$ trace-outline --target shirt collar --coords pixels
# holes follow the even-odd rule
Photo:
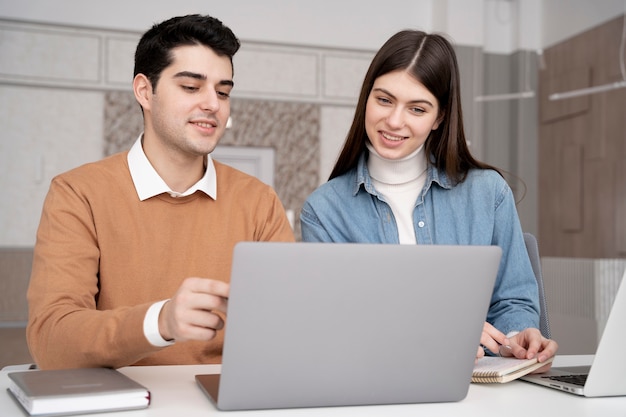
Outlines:
[[[210,197],[216,200],[216,174],[214,164],[210,155],[207,155],[207,166],[203,177],[195,184],[183,193],[177,193],[171,190],[159,175],[151,164],[144,152],[142,146],[143,132],[138,138],[128,153],[127,157],[130,173],[136,190],[140,200],[141,201],[163,193],[167,193],[175,197],[182,197],[190,195],[198,191],[202,191]]]

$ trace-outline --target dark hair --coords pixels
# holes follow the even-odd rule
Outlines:
[[[185,45],[203,45],[212,49],[217,55],[229,57],[232,66],[232,58],[239,48],[241,44],[232,31],[219,20],[210,16],[203,16],[196,14],[184,16],[175,17],[154,25],[142,36],[136,48],[135,57],[134,76],[140,73],[146,75],[155,91],[162,71],[172,63],[172,49]]]
[[[463,182],[470,168],[496,169],[473,158],[467,145],[463,125],[463,120],[460,96],[460,80],[456,56],[452,45],[441,35],[412,30],[407,30],[396,33],[388,40],[375,55],[364,78],[353,121],[342,150],[329,179],[342,175],[357,165],[359,157],[366,149],[367,134],[365,128],[365,115],[367,100],[376,79],[385,74],[398,70],[404,70],[425,86],[438,99],[440,115],[442,121],[437,129],[432,131],[425,143],[426,155],[434,157],[428,161],[445,172],[454,182]]]

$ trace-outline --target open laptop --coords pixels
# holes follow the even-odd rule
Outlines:
[[[502,250],[495,246],[455,246],[312,243],[244,242],[235,245],[233,261],[221,375],[196,375],[197,383],[221,410],[260,409],[459,401],[467,395],[477,349],[499,265]]]
[[[626,357],[623,352],[626,345],[626,271],[614,300],[611,311],[602,335],[592,365],[586,366],[553,367],[548,373],[527,375],[521,378],[522,380],[539,384],[545,386],[588,397],[615,396],[626,395]]]

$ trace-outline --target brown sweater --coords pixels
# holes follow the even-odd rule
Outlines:
[[[41,368],[55,368],[171,364],[220,363],[223,331],[213,340],[206,342],[181,342],[165,348],[152,347],[143,334],[143,319],[151,303],[172,297],[185,277],[197,276],[229,281],[233,247],[238,241],[293,241],[294,237],[283,208],[273,189],[255,178],[215,161],[217,180],[217,199],[213,200],[201,191],[179,199],[162,194],[140,202],[131,178],[127,161],[127,151],[100,161],[82,166],[54,178],[45,201],[37,235],[30,286],[28,290],[29,318],[27,333],[29,347],[35,361]]]

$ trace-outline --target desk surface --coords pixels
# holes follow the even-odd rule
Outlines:
[[[131,367],[121,368],[120,371],[146,386],[152,392],[152,403],[149,408],[141,410],[96,414],[101,416],[122,417],[168,417],[182,415],[187,417],[216,415],[221,414],[234,417],[240,415],[248,417],[261,416],[357,416],[361,417],[374,416],[457,416],[476,417],[495,416],[514,417],[555,416],[566,415],[571,417],[584,416],[622,417],[626,415],[626,397],[585,398],[519,381],[515,381],[505,384],[471,384],[466,398],[460,402],[448,403],[319,408],[233,412],[219,412],[196,384],[194,376],[200,373],[219,373],[220,365],[183,365],[176,366]],[[0,393],[0,414],[5,417],[21,417],[25,415],[5,390],[10,382],[6,374],[11,371],[5,367],[0,373],[0,387],[4,393]],[[554,363],[558,366],[580,364],[582,358],[586,363],[591,363],[592,355],[584,356],[558,356]]]

